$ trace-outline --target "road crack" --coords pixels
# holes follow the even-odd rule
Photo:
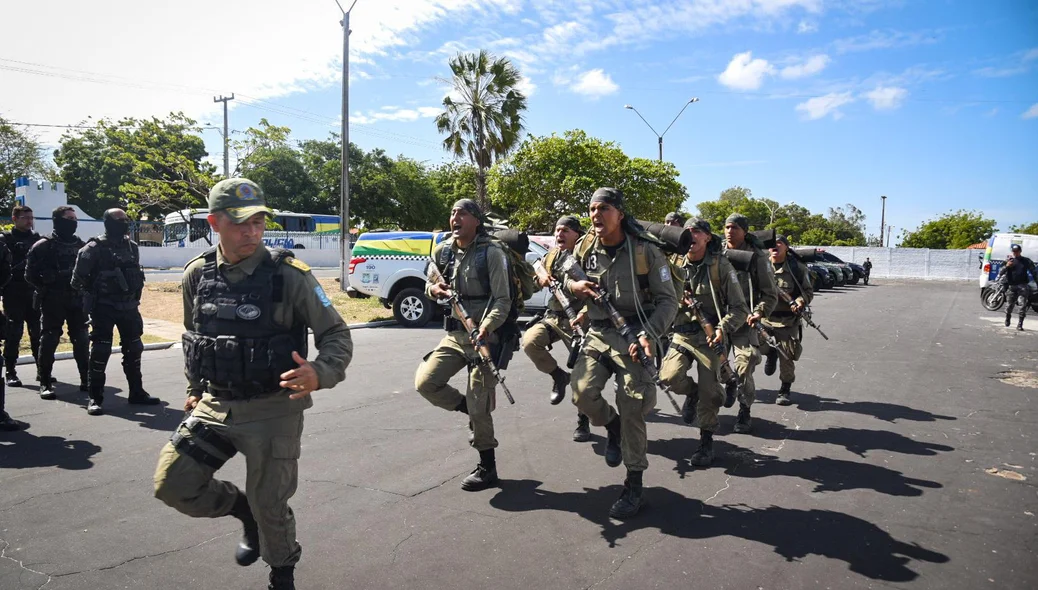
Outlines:
[[[22,569],[27,571],[47,578],[45,582],[42,585],[38,586],[36,590],[40,590],[45,586],[50,583],[53,578],[50,574],[35,570],[25,566],[22,560],[18,560],[14,558],[6,556],[7,549],[10,548],[10,543],[0,538],[0,543],[3,543],[3,548],[0,552],[0,559],[6,559],[14,562]]]

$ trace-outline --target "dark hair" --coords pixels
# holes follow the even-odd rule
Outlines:
[[[21,205],[15,205],[12,210],[12,218],[13,218],[24,212],[32,213],[33,212],[32,208],[27,206]]]
[[[74,211],[73,207],[67,205],[63,205],[55,208],[52,213],[52,219],[58,219],[63,217],[67,211]]]

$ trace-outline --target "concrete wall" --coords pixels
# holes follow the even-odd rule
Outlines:
[[[873,263],[872,276],[883,278],[918,278],[956,280],[976,280],[980,273],[980,263],[977,255],[983,256],[984,250],[939,250],[908,248],[850,247],[830,247],[823,248],[845,261],[861,264],[869,257]]]
[[[204,251],[204,249],[188,248],[153,247],[142,247],[140,249],[141,265],[148,269],[181,268],[190,260]],[[338,250],[323,250],[297,249],[293,251],[297,258],[305,262],[312,267],[319,268],[325,267],[338,268],[340,259]]]

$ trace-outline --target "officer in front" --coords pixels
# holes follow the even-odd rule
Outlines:
[[[29,250],[41,237],[33,230],[34,218],[32,209],[22,205],[15,205],[12,210],[12,228],[0,235],[0,239],[6,246],[12,255],[10,280],[3,289],[3,305],[7,321],[5,333],[4,355],[6,385],[12,387],[21,387],[22,383],[17,374],[16,368],[23,331],[23,327],[27,326],[30,339],[30,347],[34,360],[38,358],[40,331],[40,315],[33,302],[34,288],[26,282],[25,269]]]
[[[112,351],[114,327],[119,330],[123,369],[128,383],[128,402],[132,404],[153,405],[160,403],[160,399],[150,396],[144,389],[141,368],[143,321],[138,309],[144,282],[144,274],[140,265],[138,245],[128,237],[130,221],[125,211],[114,207],[103,214],[104,234],[90,239],[79,252],[71,283],[74,289],[84,294],[85,305],[91,321],[88,386],[90,400],[86,411],[91,415],[102,415],[103,394],[106,378],[106,367]]]
[[[10,417],[5,410],[5,399],[6,391],[4,382],[0,380],[0,431],[15,431],[24,428],[25,424]],[[11,277],[11,254],[4,242],[0,240],[0,288],[7,284]],[[5,319],[0,312],[0,324]]]
[[[1006,296],[1007,302],[1005,321],[1005,326],[1010,327],[1012,313],[1019,299],[1020,306],[1017,330],[1024,331],[1023,324],[1029,305],[1030,292],[1028,284],[1030,280],[1028,273],[1036,280],[1038,280],[1035,264],[1032,260],[1022,255],[1022,246],[1014,243],[1011,247],[1011,256],[1003,267],[1003,271],[1007,278],[1008,288]]]
[[[76,213],[72,207],[65,205],[55,208],[52,214],[53,233],[41,239],[29,250],[24,277],[36,289],[36,301],[41,313],[41,334],[37,366],[40,377],[40,399],[53,400],[56,396],[52,373],[55,352],[62,334],[62,327],[66,324],[80,378],[80,391],[87,391],[87,376],[89,349],[86,312],[83,307],[82,298],[72,288],[71,279],[79,250],[85,245],[76,235],[78,224]]]
[[[244,524],[244,535],[234,558],[241,566],[251,565],[261,556],[271,566],[268,589],[294,589],[294,568],[302,552],[296,539],[295,518],[287,500],[296,492],[304,410],[313,406],[311,392],[332,387],[343,380],[354,349],[348,328],[305,263],[295,259],[291,251],[265,248],[262,241],[267,216],[273,216],[258,185],[240,177],[217,182],[208,195],[209,223],[219,236],[219,244],[188,263],[182,283],[185,321],[184,350],[188,386],[185,410],[190,413],[161,452],[154,480],[156,498],[192,517],[234,516]],[[246,457],[246,491],[229,482],[214,479],[214,472],[239,451]],[[318,353],[315,360],[307,361],[307,329],[312,329]]]

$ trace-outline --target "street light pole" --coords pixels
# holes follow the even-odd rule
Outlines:
[[[663,162],[663,139],[665,135],[689,105],[699,101],[698,97],[693,97],[686,103],[674,118],[662,134],[658,133],[648,122],[635,107],[629,104],[623,106],[626,109],[633,110],[643,121],[657,137],[658,139],[659,161]]]
[[[349,216],[349,163],[348,159],[349,139],[348,113],[349,95],[349,38],[350,32],[349,21],[350,13],[355,5],[357,0],[352,3],[349,10],[343,10],[339,1],[335,0],[343,16],[341,23],[343,31],[343,61],[342,84],[341,139],[341,200],[340,207],[341,211],[340,228],[340,290],[345,292],[348,286],[347,266],[350,251]]]
[[[882,207],[881,218],[881,230],[879,234],[880,240],[880,245],[883,246],[885,226],[885,204],[886,196],[881,196]]]

